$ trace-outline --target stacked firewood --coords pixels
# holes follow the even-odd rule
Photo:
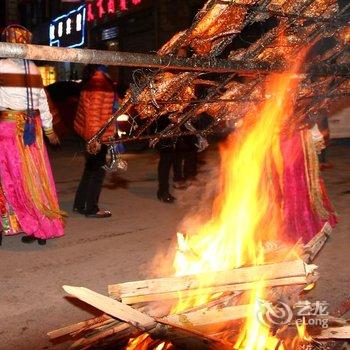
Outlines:
[[[322,247],[330,233],[330,229],[327,224],[322,231],[304,247],[303,260],[299,259],[237,269],[209,274],[211,283],[199,286],[198,275],[190,276],[179,276],[123,283],[108,286],[109,297],[81,287],[63,286],[67,293],[93,306],[104,313],[100,316],[50,332],[48,335],[51,340],[68,336],[73,340],[72,348],[83,349],[111,344],[116,348],[121,347],[127,343],[130,338],[134,338],[146,332],[153,343],[150,349],[165,341],[170,342],[176,347],[182,349],[232,349],[237,334],[233,331],[238,329],[251,312],[247,294],[264,275],[265,300],[273,308],[282,302],[292,308],[300,298],[300,294],[308,286],[316,282],[319,276],[314,265],[309,264]],[[327,320],[328,328],[312,327],[307,328],[314,338],[324,342],[333,339],[349,339],[350,327],[346,320],[339,317],[347,311],[350,305],[344,305],[336,316],[324,315],[316,316]],[[174,306],[178,300],[179,292],[182,298],[189,298],[201,294],[207,294],[211,296],[205,303],[173,314]],[[289,324],[281,326],[275,334],[282,339],[285,335],[296,327],[291,318]],[[229,325],[232,339],[227,336],[222,340],[222,334]],[[312,307],[311,302],[308,307]]]

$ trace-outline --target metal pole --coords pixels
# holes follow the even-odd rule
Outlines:
[[[162,68],[178,70],[220,73],[226,73],[239,72],[243,74],[282,72],[288,70],[278,63],[274,64],[254,60],[228,60],[212,58],[211,59],[195,58],[181,58],[170,56],[160,56],[148,54],[121,52],[117,52],[98,50],[55,47],[40,45],[19,44],[0,42],[0,58],[14,58],[35,60],[42,61],[71,62],[87,64],[102,64],[114,66],[140,67],[155,68]],[[316,64],[305,68],[306,72],[311,69],[312,73],[320,76],[333,75],[346,77],[350,76],[350,64],[334,64],[330,65],[320,64]]]
[[[6,58],[6,57],[44,61],[68,62],[72,62],[88,64],[101,64],[119,66],[136,67],[159,68],[173,69],[191,71],[197,71],[223,73],[233,72],[252,73],[259,72],[261,73],[273,71],[282,71],[281,65],[273,65],[263,62],[224,60],[219,59],[183,58],[179,58],[171,56],[160,56],[148,54],[121,52],[115,52],[99,50],[53,47],[40,45],[18,44],[0,42],[0,57]]]

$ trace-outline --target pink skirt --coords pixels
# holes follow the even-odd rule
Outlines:
[[[14,120],[0,120],[0,200],[1,228],[5,234],[10,235],[21,233],[43,239],[48,239],[62,236],[64,232],[64,213],[60,211],[52,173],[42,133],[40,116],[35,117],[36,131],[36,140],[31,146],[25,146],[23,142],[24,115],[19,113]]]
[[[325,189],[318,173],[318,163],[315,152],[315,161],[313,165],[307,162],[307,153],[315,150],[308,150],[304,141],[307,136],[305,131],[296,133],[292,136],[282,141],[282,152],[284,160],[283,193],[284,203],[283,207],[284,211],[284,231],[289,239],[294,242],[300,240],[305,243],[312,239],[323,227],[326,222],[334,226],[337,220]],[[309,172],[314,172],[315,184],[311,186]],[[317,210],[314,199],[317,195],[319,198],[318,205],[323,210]],[[312,187],[315,188],[316,195],[312,196]]]

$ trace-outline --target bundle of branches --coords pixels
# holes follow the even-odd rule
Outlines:
[[[308,54],[305,60],[302,83],[295,109],[294,120],[296,127],[314,123],[322,110],[326,109],[336,100],[349,96],[350,5],[336,0],[298,0],[294,1],[272,0],[241,0],[233,1],[209,0],[199,12],[190,28],[177,34],[158,51],[159,56],[206,58],[215,62],[216,58],[225,58],[237,63],[237,72],[224,74],[193,72],[178,72],[166,70],[135,72],[134,81],[115,116],[126,113],[135,121],[141,125],[130,137],[124,138],[124,142],[142,139],[156,139],[174,137],[191,133],[206,135],[212,132],[224,120],[232,120],[232,126],[260,101],[271,97],[264,94],[265,73],[288,71],[290,58],[303,48],[308,47]],[[169,124],[162,132],[151,133],[152,127],[161,116],[169,117]],[[213,121],[204,128],[198,130],[196,121],[204,114],[210,115]],[[91,143],[99,139],[106,126],[92,138]]]

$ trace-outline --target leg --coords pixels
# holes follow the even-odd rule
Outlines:
[[[89,181],[87,185],[86,198],[86,214],[96,214],[99,210],[98,204],[99,198],[102,188],[103,181],[105,176],[105,171],[101,168],[105,164],[107,151],[107,147],[103,144],[100,151],[95,155],[89,155],[86,168],[90,172],[90,176]]]
[[[91,171],[87,169],[87,162],[86,162],[83,174],[76,192],[74,203],[73,210],[82,213],[85,211],[86,207],[86,200],[88,188],[92,174],[92,172]]]
[[[169,194],[169,180],[170,170],[173,163],[174,155],[175,154],[171,151],[161,151],[160,153],[160,157],[158,165],[158,176],[159,188],[158,192],[160,195],[164,195]]]
[[[184,163],[184,171],[185,179],[194,179],[197,175],[197,154],[196,150],[191,150],[187,152],[186,151],[186,155]]]

